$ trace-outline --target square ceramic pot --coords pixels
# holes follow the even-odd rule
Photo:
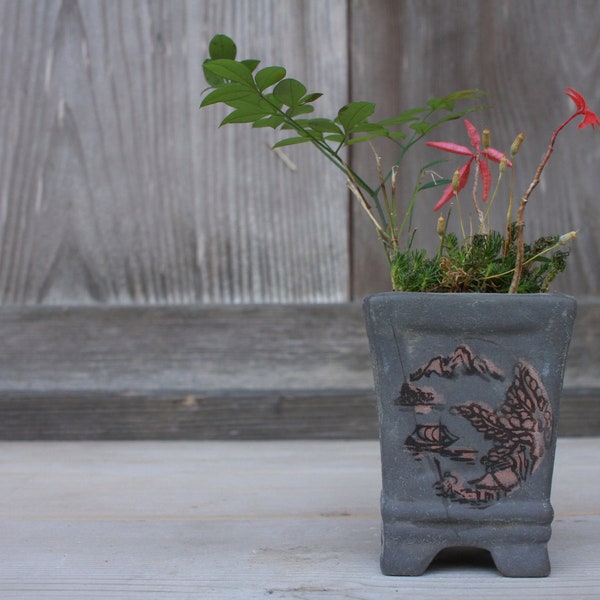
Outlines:
[[[576,300],[564,295],[385,293],[365,298],[364,309],[378,403],[382,465],[382,571],[389,575],[417,575],[423,573],[439,551],[451,547],[471,547],[489,550],[499,571],[508,576],[546,576],[550,571],[547,548],[553,516],[550,495],[561,390],[567,352],[576,312]]]

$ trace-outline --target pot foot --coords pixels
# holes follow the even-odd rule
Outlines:
[[[546,543],[537,543],[533,544],[504,544],[495,546],[489,550],[497,570],[505,577],[547,577],[550,573],[550,563]],[[381,570],[384,575],[395,576],[418,576],[424,574],[437,555],[445,546],[437,544],[425,543],[400,543],[396,542],[392,545],[384,545],[381,556]]]
[[[380,566],[383,574],[393,576],[417,576],[422,575],[442,548],[438,544],[424,543],[400,543],[396,542],[392,545],[383,545]]]
[[[545,577],[549,575],[551,568],[546,543],[541,543],[527,544],[521,543],[519,544],[503,544],[490,548],[490,552],[498,571],[503,575],[509,577]]]

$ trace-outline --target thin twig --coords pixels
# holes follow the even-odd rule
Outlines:
[[[554,149],[554,145],[557,137],[561,130],[576,117],[581,113],[576,112],[553,132],[549,146],[537,169],[534,177],[527,190],[521,199],[517,215],[516,229],[517,239],[517,253],[513,278],[508,293],[517,293],[522,273],[524,257],[524,239],[523,235],[524,225],[524,215],[529,197],[540,181],[542,173]]]

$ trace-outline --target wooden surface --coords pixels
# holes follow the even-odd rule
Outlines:
[[[4,332],[4,344],[0,346],[0,439],[199,439],[374,438],[377,434],[377,420],[368,349],[360,304],[224,307],[57,307],[5,308],[0,311],[0,330]],[[561,435],[600,435],[600,341],[600,302],[581,302],[566,370],[559,431]]]
[[[528,136],[517,178],[521,188],[544,149],[549,132],[574,108],[562,92],[569,85],[582,90],[593,109],[600,110],[597,31],[600,3],[593,0],[458,0],[444,3],[437,0],[137,0],[133,2],[74,0],[0,0],[0,438],[277,437],[372,436],[375,429],[368,363],[356,316],[324,326],[320,318],[291,316],[285,323],[242,311],[233,318],[226,308],[233,304],[330,303],[326,311],[346,314],[340,304],[389,287],[383,254],[369,224],[354,210],[342,179],[321,156],[302,146],[285,149],[297,170],[268,149],[276,135],[243,127],[218,128],[220,108],[198,109],[204,84],[200,68],[210,36],[220,31],[236,38],[240,54],[286,65],[291,76],[326,94],[318,103],[320,113],[329,115],[348,100],[374,99],[382,117],[459,88],[481,87],[496,110],[472,117],[477,126],[490,125],[495,146],[506,147],[522,127]],[[557,287],[593,304],[600,298],[600,205],[597,201],[598,132],[573,128],[563,134],[548,173],[530,204],[528,235],[580,228],[569,271],[557,281]],[[562,424],[567,434],[598,432],[599,318],[580,319],[579,337],[569,367]],[[431,215],[435,194],[418,206],[419,239],[433,240]],[[354,164],[373,164],[369,150],[354,149]],[[445,129],[444,136],[465,139],[461,122]],[[439,155],[419,154],[408,166],[413,170]],[[402,190],[413,185],[412,177],[401,171]]]
[[[120,2],[73,0],[0,0],[0,304],[150,304],[343,301],[347,299],[348,273],[347,197],[344,182],[317,153],[292,148],[287,153],[301,167],[294,173],[268,146],[276,141],[271,131],[249,131],[249,127],[216,128],[225,114],[217,109],[198,110],[205,82],[201,71],[211,36],[222,31],[236,38],[241,54],[287,65],[291,74],[318,90],[331,90],[321,103],[324,111],[336,110],[347,100],[346,1],[297,0],[283,3],[276,0],[197,0]]]
[[[353,212],[343,179],[319,154],[304,146],[285,149],[298,169],[293,171],[267,146],[275,140],[273,132],[233,126],[216,129],[222,113],[218,108],[198,110],[203,86],[201,65],[210,36],[220,31],[236,37],[240,54],[286,65],[290,74],[326,95],[317,103],[320,114],[329,116],[350,98],[375,100],[381,117],[457,89],[479,87],[487,91],[494,111],[472,117],[477,126],[491,125],[495,145],[506,149],[517,132],[524,128],[529,136],[518,171],[518,190],[523,188],[552,131],[573,109],[563,92],[568,84],[584,92],[592,108],[599,109],[597,38],[600,4],[593,0],[458,0],[452,3],[435,0],[201,0],[115,2],[74,0],[0,0],[0,304],[147,304],[299,302],[341,302],[389,287],[383,254],[369,224]],[[558,287],[579,297],[600,295],[600,235],[595,165],[600,157],[597,132],[572,129],[563,135],[549,171],[530,207],[530,235],[581,228],[569,270]],[[419,238],[430,244],[435,237],[430,210],[437,193],[432,192],[419,203]],[[423,150],[409,165],[413,171],[439,154]],[[372,164],[371,150],[355,148],[354,162]],[[464,139],[464,130],[459,122],[439,134]],[[412,189],[414,175],[402,171],[402,190]]]
[[[600,582],[600,522],[597,456],[600,452],[600,439],[559,439],[552,500],[556,513],[549,549],[553,573],[546,579],[511,579],[500,577],[485,553],[450,552],[436,561],[424,576],[415,578],[384,577],[379,571],[379,450],[376,442],[206,442],[0,443],[0,527],[0,595],[4,600],[141,599],[205,599],[244,600],[263,598],[318,600],[327,598],[365,600],[412,597],[427,600],[458,598],[465,594],[480,598],[596,599]]]

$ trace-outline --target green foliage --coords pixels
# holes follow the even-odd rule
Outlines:
[[[286,69],[280,66],[265,67],[252,75],[259,62],[255,60],[235,61],[236,45],[229,37],[219,34],[212,39],[209,45],[209,58],[203,64],[205,78],[210,87],[216,89],[204,98],[201,107],[217,103],[223,103],[234,109],[235,115],[222,121],[221,125],[232,123],[251,123],[256,127],[268,127],[294,130],[300,135],[292,142],[278,142],[279,146],[305,142],[319,142],[322,150],[326,145],[335,156],[339,148],[379,138],[386,138],[394,140],[405,138],[407,134],[391,128],[406,124],[420,137],[446,121],[458,118],[476,109],[472,108],[454,112],[454,106],[457,100],[479,98],[483,93],[477,90],[466,90],[430,100],[425,107],[405,111],[392,118],[373,122],[369,121],[375,110],[375,103],[360,101],[352,102],[341,107],[334,119],[321,118],[298,121],[295,117],[314,112],[313,103],[323,94],[317,93],[307,94],[306,86],[296,79],[286,78]],[[442,118],[430,122],[430,116],[441,111],[446,112]],[[270,94],[264,92],[275,85]]]
[[[420,140],[442,124],[486,107],[474,106],[457,110],[457,102],[477,100],[484,94],[476,89],[461,90],[443,97],[430,99],[425,106],[409,109],[389,118],[374,121],[375,103],[357,100],[342,106],[334,117],[313,116],[315,103],[323,94],[309,91],[304,83],[289,77],[283,66],[269,66],[258,69],[260,61],[252,59],[238,60],[236,44],[230,37],[220,34],[213,37],[208,48],[209,58],[202,64],[208,86],[201,108],[221,103],[232,109],[220,124],[250,123],[253,128],[269,128],[288,135],[275,143],[274,148],[310,143],[345,174],[349,189],[371,220],[387,254],[394,289],[404,291],[455,292],[508,292],[514,275],[513,291],[528,293],[546,291],[553,278],[564,269],[568,252],[560,248],[559,237],[539,238],[531,247],[525,244],[522,275],[516,267],[519,250],[516,240],[522,238],[522,227],[508,226],[506,236],[490,231],[480,210],[480,232],[460,242],[454,234],[442,235],[439,251],[429,258],[424,250],[412,250],[413,237],[412,216],[417,194],[424,190],[450,184],[452,180],[436,176],[424,182],[426,174],[442,161],[432,162],[421,169],[411,197],[402,215],[397,200],[396,169],[408,151]],[[353,145],[383,139],[391,141],[398,151],[390,169],[384,174],[379,156],[374,152],[377,169],[377,182],[369,183],[345,160],[342,150]]]
[[[486,234],[476,234],[468,241],[460,244],[455,234],[446,234],[435,257],[428,257],[424,251],[408,249],[398,252],[392,263],[391,273],[394,289],[398,291],[507,293],[510,287],[515,265],[517,252],[516,243],[506,244],[503,236],[494,230]],[[537,293],[546,292],[552,280],[565,269],[568,250],[561,249],[558,236],[541,237],[531,245],[526,244],[523,272],[518,289],[518,293]]]
[[[333,118],[307,116],[315,111],[314,104],[323,94],[308,91],[306,86],[296,79],[288,78],[286,70],[283,66],[268,66],[256,71],[259,60],[236,60],[237,52],[235,42],[221,33],[213,37],[209,44],[209,58],[203,62],[204,75],[209,87],[201,104],[201,108],[216,104],[224,104],[232,109],[220,124],[249,123],[255,128],[269,128],[290,134],[274,144],[274,148],[306,143],[312,144],[348,177],[351,189],[369,215],[377,230],[390,261],[399,245],[404,226],[410,223],[414,197],[403,219],[398,219],[394,185],[389,196],[386,186],[396,168],[409,149],[425,135],[446,121],[459,118],[483,107],[472,107],[455,111],[457,101],[478,99],[484,94],[478,90],[463,90],[444,97],[431,99],[425,106],[404,111],[390,118],[372,121],[376,106],[372,102],[355,101],[342,106]],[[354,170],[341,153],[342,148],[379,139],[391,140],[399,148],[393,167],[386,173],[378,172],[378,182],[370,184]],[[421,189],[447,184],[449,180],[437,178]]]
[[[286,78],[286,69],[280,66],[265,67],[253,74],[260,61],[253,60],[235,61],[237,50],[234,41],[222,34],[217,34],[209,43],[209,57],[203,64],[205,79],[212,90],[201,103],[201,108],[221,102],[234,110],[220,124],[241,123],[252,123],[253,127],[269,127],[274,129],[295,131],[296,136],[279,141],[276,147],[299,143],[312,143],[325,153],[346,173],[348,167],[339,156],[339,148],[379,138],[387,138],[395,141],[408,137],[406,132],[396,131],[396,127],[408,124],[414,135],[406,146],[400,145],[401,153],[416,141],[443,122],[460,117],[480,107],[454,111],[456,101],[479,98],[483,93],[477,90],[465,90],[430,100],[426,106],[405,111],[389,119],[370,121],[375,109],[374,103],[359,101],[349,103],[341,107],[334,118],[296,119],[314,111],[313,103],[320,97],[320,93],[308,93],[305,85],[296,79]],[[441,117],[432,121],[431,117],[441,112],[445,113]],[[366,192],[374,192],[371,187]]]
[[[209,54],[211,59],[227,58],[228,59],[235,59],[237,52],[236,46],[232,39],[222,34],[218,34],[213,37],[209,44]]]

